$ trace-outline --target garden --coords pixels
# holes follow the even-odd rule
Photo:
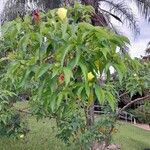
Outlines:
[[[106,23],[104,19],[99,18],[98,10],[92,5],[76,2],[68,3],[58,8],[49,9],[46,11],[40,11],[36,9],[22,16],[18,16],[14,19],[5,21],[2,25],[0,40],[0,149],[5,150],[19,150],[23,149],[28,150],[88,150],[142,150],[150,149],[150,132],[146,130],[134,126],[135,123],[150,125],[150,65],[149,48],[146,49],[147,56],[140,58],[132,58],[126,49],[130,45],[130,41],[127,37],[117,33],[108,26],[100,24],[102,20]],[[118,20],[117,16],[113,16]]]

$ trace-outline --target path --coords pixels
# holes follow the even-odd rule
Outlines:
[[[149,125],[145,124],[132,124],[135,126],[141,128],[145,130],[150,131],[150,129]]]

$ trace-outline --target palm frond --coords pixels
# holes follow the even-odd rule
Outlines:
[[[110,12],[118,17],[122,20],[122,22],[127,24],[131,29],[132,30],[134,31],[135,35],[139,34],[140,33],[140,29],[138,25],[138,22],[133,12],[132,13],[132,9],[126,5],[124,1],[115,3],[115,2],[108,0],[101,0],[99,1],[104,2],[108,5],[109,9]]]
[[[141,15],[144,15],[146,20],[148,20],[150,23],[150,0],[133,0],[136,2],[138,9],[139,7],[139,12],[143,14]]]
[[[116,19],[118,21],[122,23],[123,23],[121,19],[116,15],[115,15],[108,11],[101,8],[99,9],[103,12],[104,12],[109,15]]]

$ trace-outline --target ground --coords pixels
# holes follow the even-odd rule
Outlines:
[[[136,126],[145,130],[150,131],[150,125],[146,124],[137,124],[133,125]]]
[[[51,127],[55,126],[54,120],[43,119],[38,122],[36,120],[33,116],[28,116],[30,131],[29,133],[25,138],[17,140],[14,140],[6,138],[1,138],[0,141],[0,150],[78,150],[78,146],[73,144],[71,146],[67,146],[64,144],[59,140],[55,138],[55,134],[57,133],[57,129]],[[150,148],[150,141],[149,143],[150,136],[150,132],[139,128],[127,123],[119,122],[117,126],[118,126],[118,131],[113,137],[112,143],[120,144],[122,150],[142,150],[145,148]],[[20,107],[26,107],[24,103],[20,103],[20,104],[16,106]]]

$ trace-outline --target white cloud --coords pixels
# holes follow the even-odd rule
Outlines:
[[[145,51],[147,44],[149,41],[150,40],[140,40],[137,42],[133,42],[130,48],[130,52],[129,52],[131,55],[131,57],[138,57],[138,58],[144,55],[145,55]]]
[[[130,50],[129,54],[130,53],[132,57],[140,57],[144,55],[145,55],[145,51],[147,44],[150,40],[150,24],[149,24],[145,21],[144,17],[139,14],[137,7],[133,1],[131,4],[130,2],[130,6],[133,11],[134,15],[135,14],[139,24],[138,24],[140,28],[140,35],[139,35],[135,38],[133,34],[127,25],[125,24],[122,25],[122,24],[113,19],[112,18],[113,23],[117,28],[122,33],[129,38],[131,42]]]
[[[0,0],[0,14],[2,12],[4,5],[7,0]]]

